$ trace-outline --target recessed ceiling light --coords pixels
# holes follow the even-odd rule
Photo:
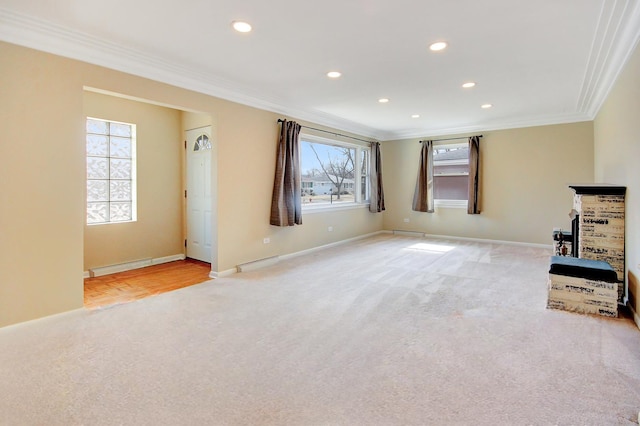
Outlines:
[[[415,114],[411,115],[411,118],[418,118],[421,116],[418,114]]]
[[[387,98],[382,98],[378,99],[378,102],[381,103],[388,103],[389,101],[389,99]]]
[[[439,42],[432,43],[429,47],[431,51],[440,51],[446,48],[448,43],[441,41]]]
[[[474,82],[467,82],[462,85],[463,88],[470,88],[475,86],[477,84]]]
[[[232,24],[233,27],[236,31],[244,33],[250,32],[252,29],[251,25],[249,23],[242,21],[233,21]]]
[[[480,106],[482,107],[480,108],[487,109],[492,108],[493,105],[491,104],[484,104]]]
[[[330,78],[339,78],[341,75],[341,73],[337,71],[331,71],[327,73],[327,76]]]

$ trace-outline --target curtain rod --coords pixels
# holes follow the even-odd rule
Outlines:
[[[321,129],[311,127],[302,125],[299,125],[304,128],[313,130],[330,134],[337,136],[348,138],[356,140],[363,142],[369,143],[373,142],[370,140],[366,140],[346,135]],[[278,123],[281,123],[285,121],[284,119],[278,119]]]
[[[458,140],[469,139],[467,138],[472,137],[474,136],[470,136],[469,137],[465,137],[447,138],[430,140],[433,142],[444,141],[454,140]],[[482,135],[474,135],[480,138],[481,138],[484,136]],[[425,142],[423,141],[419,141],[419,143]]]

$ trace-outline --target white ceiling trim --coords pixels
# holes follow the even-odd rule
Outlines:
[[[588,121],[593,120],[585,114],[579,113],[566,114],[540,117],[533,117],[520,120],[503,120],[498,122],[486,124],[463,126],[448,128],[443,128],[433,129],[427,133],[410,131],[404,132],[395,132],[392,134],[388,134],[386,140],[398,140],[415,138],[440,137],[461,134],[468,134],[482,132],[511,129],[531,127],[560,124],[564,124]]]
[[[306,109],[269,97],[250,88],[207,74],[197,72],[87,34],[72,30],[41,19],[0,8],[0,40],[120,71],[257,108],[281,114],[285,118],[290,117],[380,140],[391,140],[426,136],[423,131],[408,131],[392,132],[372,128],[319,111]],[[527,117],[514,121],[507,120],[480,126],[464,126],[451,128],[435,129],[429,132],[441,135],[566,123],[592,120],[596,115],[622,69],[640,39],[640,2],[636,0],[615,0],[606,3],[602,10],[577,106],[577,113],[544,117]]]
[[[620,72],[634,50],[640,38],[640,2],[636,0],[616,0],[608,2],[604,2],[591,50],[583,83],[577,106],[577,110],[584,113],[592,119],[596,116],[604,101],[608,95]]]
[[[288,105],[276,99],[271,99],[250,89],[208,74],[201,73],[128,48],[123,47],[114,43],[43,20],[2,8],[0,8],[0,40],[131,74],[242,104],[277,113],[300,120],[305,120],[379,140],[379,131],[320,111],[310,111],[300,107]]]

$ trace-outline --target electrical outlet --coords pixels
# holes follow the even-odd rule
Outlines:
[[[328,227],[328,232],[332,232],[333,231],[333,227],[331,226]]]
[[[404,217],[403,222],[408,223],[410,222],[410,219],[409,218],[405,218]]]
[[[263,241],[264,244],[269,244],[270,242],[270,238],[266,237],[268,238],[264,238]]]

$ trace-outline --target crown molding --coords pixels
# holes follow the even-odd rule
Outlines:
[[[383,141],[420,137],[538,126],[593,120],[609,93],[615,81],[640,39],[640,3],[636,0],[613,0],[604,2],[599,19],[575,113],[501,121],[480,125],[465,125],[443,128],[415,129],[399,131],[387,131],[370,127],[319,111],[293,105],[283,100],[274,98],[248,87],[166,61],[114,43],[37,18],[0,7],[0,40],[146,78],[223,99],[336,129]]]
[[[30,48],[135,75],[234,102],[334,128],[375,139],[380,139],[380,131],[321,111],[306,109],[268,96],[253,89],[208,74],[202,73],[120,45],[34,17],[14,12],[5,8],[0,8],[0,40]]]
[[[637,45],[640,38],[640,3],[636,0],[614,0],[603,2],[602,8],[588,60],[581,90],[577,105],[577,111],[586,114],[590,119],[594,119],[611,90],[617,78]]]
[[[414,130],[386,133],[384,141],[397,140],[431,137],[440,137],[461,134],[522,128],[574,123],[588,121],[593,119],[582,113],[568,113],[549,116],[544,116],[528,117],[523,119],[511,120],[504,120],[474,125],[464,125],[452,127],[432,128],[427,131],[423,130]]]

